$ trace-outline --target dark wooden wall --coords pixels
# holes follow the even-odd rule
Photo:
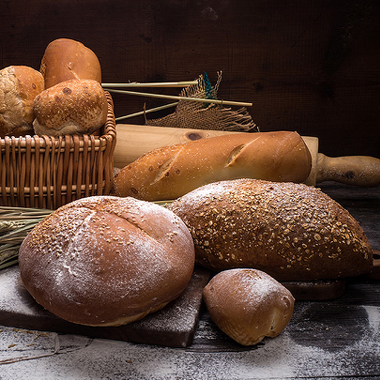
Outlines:
[[[213,84],[216,80],[218,71],[223,70],[223,78],[219,91],[219,98],[252,102],[249,112],[262,131],[285,129],[320,137],[320,151],[328,155],[370,155],[380,158],[380,2],[376,0],[109,0],[64,0],[56,1],[10,0],[0,2],[0,66],[24,64],[38,69],[41,58],[48,43],[56,38],[65,37],[79,40],[96,52],[101,62],[104,82],[193,80],[206,70]],[[114,97],[117,117],[142,110],[145,102],[148,108],[164,104],[162,100],[119,95]],[[143,123],[142,117],[128,121],[136,124]],[[177,95],[178,89],[160,91]]]

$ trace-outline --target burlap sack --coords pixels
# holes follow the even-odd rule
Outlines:
[[[236,110],[220,105],[211,103],[204,103],[196,101],[180,100],[177,105],[175,112],[163,117],[155,119],[147,119],[145,114],[145,125],[179,128],[202,129],[232,131],[258,132],[259,130],[245,107]],[[179,96],[196,98],[217,99],[217,92],[223,75],[219,71],[216,85],[212,88],[206,73],[200,76],[197,84],[184,88],[181,92]]]

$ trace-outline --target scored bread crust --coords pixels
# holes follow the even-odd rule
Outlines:
[[[119,198],[107,196],[95,196],[78,200],[59,208],[37,225],[27,236],[20,247],[19,258],[20,274],[25,287],[38,303],[54,314],[70,322],[93,326],[117,326],[134,321],[161,308],[181,294],[186,287],[192,275],[194,266],[194,249],[191,235],[182,221],[174,214],[161,206],[131,198]]]
[[[101,83],[101,66],[98,58],[94,52],[82,43],[78,41],[66,38],[59,38],[49,43],[45,50],[44,54],[41,61],[40,70],[45,80],[45,88],[51,87],[61,82],[74,79],[91,79]]]
[[[249,267],[263,270],[278,280],[303,281],[344,278],[358,275],[371,271],[373,264],[373,253],[367,238],[358,222],[340,205],[320,190],[303,184],[281,183],[251,179],[229,180],[204,186],[185,195],[172,203],[167,207],[181,218],[189,228],[194,240],[197,263],[215,271],[237,267]]]
[[[212,137],[191,142],[154,149],[120,170],[114,179],[114,194],[120,196],[132,196],[139,199],[150,200],[173,200],[205,184],[223,180],[229,180],[239,178],[256,178],[274,181],[304,182],[311,172],[311,155],[304,141],[297,132],[281,131],[273,132],[243,133]]]
[[[217,326],[235,341],[245,346],[254,345],[260,342],[266,337],[274,337],[279,335],[289,323],[293,313],[295,300],[290,291],[269,275],[259,270],[247,268],[241,268],[222,271],[213,277],[203,290],[203,297],[210,317]]]
[[[27,66],[10,66],[0,70],[0,137],[11,136],[19,137],[28,134],[34,134],[32,124],[34,119],[33,102],[35,97],[44,90],[44,80],[42,75],[39,71]]]
[[[102,87],[97,81],[91,80],[77,80],[75,79],[62,82],[41,92],[34,100],[33,107],[36,119],[33,124],[34,130],[37,135],[48,135],[53,136],[79,134],[91,134],[98,130],[103,126],[107,119],[108,105],[106,95]]]

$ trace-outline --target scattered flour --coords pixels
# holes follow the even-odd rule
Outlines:
[[[184,349],[177,349],[97,339],[90,341],[84,338],[76,339],[68,335],[59,335],[60,347],[59,354],[43,359],[33,360],[2,366],[1,371],[3,378],[17,378],[21,380],[34,380],[39,379],[52,380],[64,375],[65,380],[75,380],[106,379],[121,380],[126,378],[143,380],[148,379],[164,380],[175,379],[251,379],[294,379],[302,377],[353,377],[354,375],[371,376],[380,373],[380,365],[378,361],[380,336],[378,326],[380,319],[380,308],[371,306],[363,308],[368,312],[368,328],[357,342],[336,352],[331,352],[320,347],[302,345],[292,340],[292,329],[285,329],[281,335],[273,339],[267,338],[258,346],[244,350],[234,349],[230,345],[213,352],[212,340],[220,338],[220,332],[208,321],[201,322],[195,340],[201,335],[203,340],[210,339],[209,354],[206,347],[201,348],[194,345]],[[7,329],[7,335],[3,340],[0,332],[1,351],[0,355],[4,357],[7,344],[15,340]],[[51,352],[55,343],[51,340],[46,346],[46,352]],[[300,312],[306,307],[301,304]],[[358,310],[364,309],[357,305]],[[316,332],[320,326],[315,327]]]

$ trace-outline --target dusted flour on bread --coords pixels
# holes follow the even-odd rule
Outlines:
[[[11,136],[17,137],[27,135],[25,134],[33,135],[33,130],[32,123],[35,117],[33,110],[33,102],[35,97],[44,90],[44,78],[40,72],[28,66],[9,66],[0,70],[0,137]]]
[[[307,280],[334,279],[359,275],[370,271],[372,267],[372,249],[359,223],[340,205],[318,189],[301,184],[272,182],[252,179],[242,179],[230,181],[223,181],[204,186],[185,195],[171,204],[168,208],[181,217],[190,230],[194,240],[197,263],[216,271],[238,267],[249,267],[263,270],[279,280]]]
[[[191,235],[182,221],[174,214],[163,207],[131,198],[122,198],[99,196],[80,199],[58,209],[38,224],[26,238],[20,247],[19,260],[21,277],[27,290],[45,308],[60,317],[74,323],[96,326],[115,326],[129,323],[161,308],[182,293],[192,276],[194,264],[194,249]]]
[[[203,297],[211,318],[221,330],[242,345],[254,345],[260,342],[266,337],[275,337],[283,331],[292,317],[295,300],[290,291],[269,275],[259,270],[246,268],[239,268],[222,271],[212,278],[203,291]]]

